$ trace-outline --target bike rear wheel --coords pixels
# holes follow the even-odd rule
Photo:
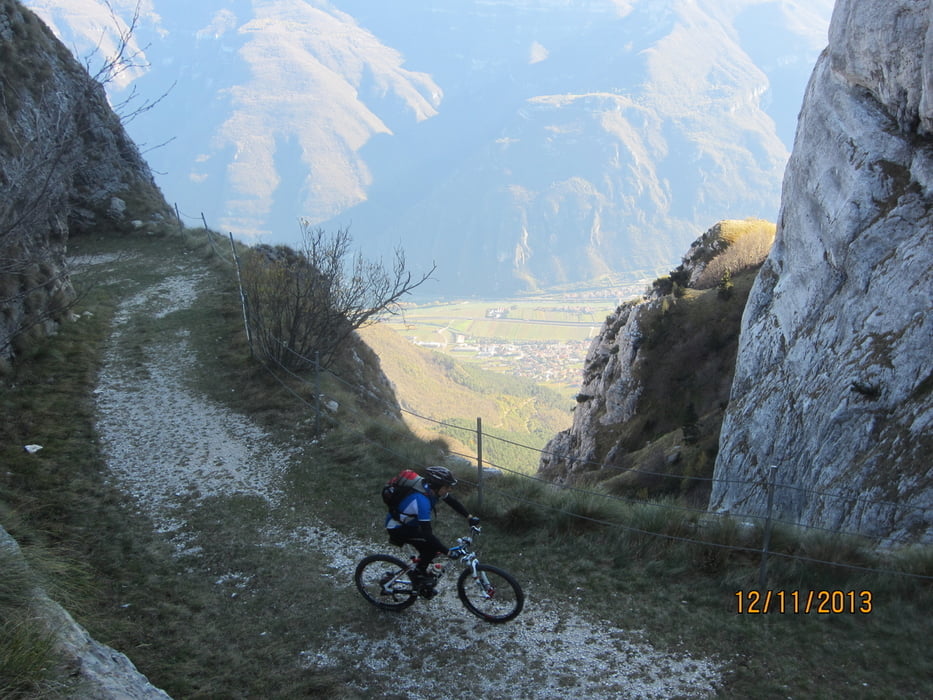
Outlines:
[[[524,593],[517,581],[511,574],[494,566],[479,564],[476,568],[476,577],[474,577],[472,567],[465,569],[459,578],[457,584],[458,595],[464,606],[472,613],[489,622],[502,623],[513,619],[521,612],[524,602]]]
[[[408,564],[397,558],[388,555],[378,554],[365,557],[357,565],[354,576],[356,587],[366,600],[376,607],[387,610],[401,610],[413,604],[418,596],[408,576]]]

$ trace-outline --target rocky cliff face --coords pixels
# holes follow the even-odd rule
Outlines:
[[[125,655],[93,639],[83,627],[76,623],[70,614],[47,596],[43,590],[37,588],[33,593],[33,601],[29,612],[30,618],[40,620],[54,638],[50,659],[59,665],[63,676],[67,675],[70,683],[68,697],[79,698],[94,698],[100,700],[169,700],[169,696],[161,690],[151,685]],[[4,562],[16,562],[16,566],[28,568],[24,561],[17,541],[0,526],[0,551],[4,556]],[[58,697],[66,697],[66,693],[62,692]]]
[[[10,0],[0,1],[0,311],[0,359],[10,359],[33,335],[51,332],[66,312],[73,294],[64,263],[68,236],[102,228],[124,232],[132,228],[130,221],[164,217],[168,209],[139,153],[108,104],[103,90],[36,16]]]
[[[52,332],[65,315],[74,296],[65,262],[68,236],[84,233],[124,232],[136,229],[133,218],[155,219],[168,211],[146,165],[109,106],[100,83],[95,82],[35,16],[12,0],[0,0],[0,363],[11,358],[43,334]],[[169,697],[149,684],[124,655],[95,641],[69,614],[37,588],[29,618],[42,621],[54,637],[54,655],[73,684],[76,697],[153,699]],[[20,557],[17,543],[0,526],[0,547],[6,555]]]
[[[933,82],[933,7],[928,0],[838,0],[831,25],[829,46],[818,62],[809,85],[785,179],[777,240],[752,292],[745,312],[732,396],[724,422],[710,508],[739,514],[762,515],[767,502],[763,484],[772,465],[776,468],[775,515],[785,520],[877,536],[889,542],[933,542],[933,318]]]
[[[650,495],[673,491],[687,492],[705,505],[724,407],[727,402],[732,377],[742,310],[754,275],[768,251],[774,235],[774,224],[758,220],[720,222],[693,243],[683,262],[669,277],[657,280],[647,298],[622,305],[609,317],[588,351],[572,427],[556,436],[546,448],[538,470],[544,477],[563,483],[602,481],[614,491]]]

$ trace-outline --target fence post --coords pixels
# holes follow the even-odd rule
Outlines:
[[[212,231],[208,228],[205,217],[202,211],[201,218],[203,223],[203,227],[206,233],[212,252],[214,256],[218,256],[218,252],[215,246],[213,239],[213,235]]]
[[[314,362],[315,366],[315,424],[314,433],[316,438],[320,438],[321,408],[321,389],[320,385],[321,379],[320,363],[319,358],[320,352],[315,350],[315,358]]]
[[[477,480],[478,502],[478,506],[482,506],[483,500],[483,471],[482,438],[482,418],[477,416]]]
[[[772,529],[772,522],[773,500],[777,467],[776,465],[771,465],[769,469],[767,487],[767,512],[763,537],[762,552],[759,574],[759,579],[758,583],[760,591],[766,589],[767,575],[767,561]]]
[[[176,218],[179,228],[179,232],[183,231],[184,227],[177,203],[174,203],[174,209],[176,214]]]
[[[254,358],[254,353],[251,333],[248,321],[246,296],[242,286],[242,282],[239,258],[236,249],[232,232],[229,232],[229,237],[237,272],[238,285],[240,294],[243,317],[246,334],[250,351],[250,356]]]

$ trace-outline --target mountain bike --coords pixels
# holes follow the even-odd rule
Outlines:
[[[490,623],[503,623],[513,619],[521,612],[524,602],[524,592],[515,578],[507,572],[497,567],[481,563],[473,549],[474,541],[481,531],[479,527],[473,525],[470,536],[458,538],[456,547],[452,548],[453,556],[446,562],[434,562],[428,568],[428,573],[419,576],[417,571],[418,557],[413,556],[409,562],[388,554],[373,554],[362,559],[357,565],[354,576],[356,586],[365,599],[373,605],[384,610],[400,611],[410,606],[420,597],[429,599],[436,595],[439,581],[455,558],[464,568],[457,581],[458,597],[468,611]]]

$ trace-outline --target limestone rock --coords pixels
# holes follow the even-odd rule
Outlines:
[[[18,345],[55,331],[75,296],[64,264],[68,237],[99,229],[105,221],[110,230],[122,225],[130,194],[137,203],[133,213],[143,209],[154,219],[166,216],[168,208],[136,146],[127,135],[118,116],[110,109],[102,85],[95,81],[37,17],[18,3],[3,3],[0,13],[0,184],[0,361],[15,357]]]
[[[145,676],[141,674],[127,656],[93,639],[85,628],[75,622],[71,615],[38,588],[32,604],[35,617],[48,628],[55,638],[54,648],[63,663],[67,665],[75,682],[68,696],[78,698],[94,698],[98,700],[169,700],[169,695],[149,683]],[[0,548],[20,557],[18,542],[0,526]]]
[[[657,494],[664,490],[706,488],[706,484],[680,482],[683,475],[711,477],[713,451],[718,440],[722,409],[728,398],[742,310],[752,276],[762,262],[773,237],[774,225],[758,220],[718,222],[692,244],[681,265],[668,276],[655,281],[645,298],[621,305],[606,320],[600,333],[592,342],[584,363],[583,382],[577,397],[572,427],[554,437],[544,450],[538,471],[546,478],[562,483],[614,479],[613,488]],[[723,298],[702,279],[711,269],[727,269],[743,279],[741,291]]]
[[[931,127],[930,77],[933,73],[932,9],[930,0],[839,0],[830,27],[830,46],[819,59],[806,94],[792,156],[785,175],[777,239],[752,291],[746,308],[732,394],[723,427],[710,508],[736,514],[763,515],[766,505],[764,481],[772,464],[777,468],[774,516],[786,521],[870,535],[888,542],[933,542],[933,332],[933,147]]]

